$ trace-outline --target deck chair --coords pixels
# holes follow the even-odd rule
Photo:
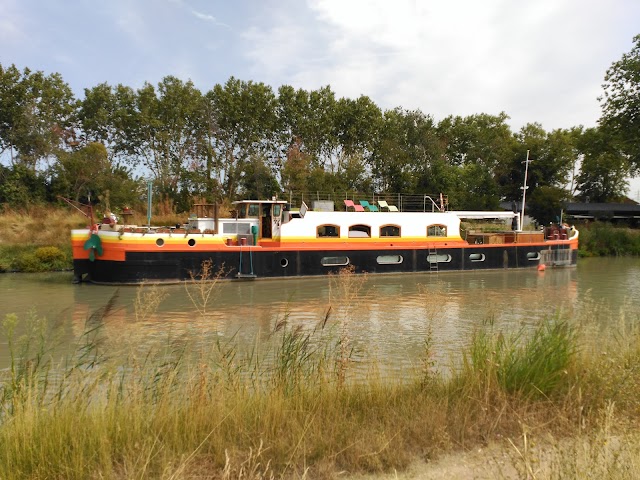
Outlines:
[[[381,211],[382,211],[383,208],[387,208],[389,212],[397,212],[399,211],[397,207],[394,205],[389,205],[386,201],[382,200],[380,200],[377,202],[379,206]]]
[[[344,204],[348,212],[350,206],[351,207],[355,210],[353,211],[364,211],[364,209],[362,205],[356,204],[351,200],[344,200]]]
[[[378,211],[378,207],[375,205],[369,204],[369,202],[365,200],[360,200],[359,202],[363,209],[373,212],[377,212]]]

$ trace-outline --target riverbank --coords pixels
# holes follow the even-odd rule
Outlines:
[[[33,206],[21,211],[8,209],[0,210],[0,272],[42,272],[68,270],[72,269],[72,256],[70,240],[71,229],[84,228],[91,222],[85,216],[76,210],[64,207],[52,207]],[[153,220],[168,225],[176,223],[176,215],[155,216]],[[132,220],[141,224],[146,223],[146,219],[141,214],[137,214]],[[182,217],[182,221],[188,216]]]
[[[318,325],[291,324],[286,313],[272,326],[269,338],[241,343],[233,339],[204,344],[199,328],[156,335],[149,344],[140,342],[140,335],[150,340],[143,321],[163,290],[139,286],[133,317],[117,328],[105,328],[108,306],[88,315],[85,330],[64,361],[53,363],[48,355],[55,349],[56,327],[35,317],[5,318],[3,339],[12,351],[11,367],[2,372],[0,440],[0,478],[170,477],[175,478],[327,478],[402,474],[406,478],[426,478],[434,465],[447,478],[463,470],[456,460],[463,459],[473,472],[488,471],[492,478],[535,478],[584,478],[579,472],[608,472],[608,478],[624,478],[625,469],[639,463],[637,428],[640,424],[639,313],[628,308],[600,313],[612,315],[607,323],[592,323],[599,306],[582,302],[569,312],[543,317],[518,331],[499,331],[489,317],[470,334],[453,363],[436,362],[432,327],[424,333],[422,354],[401,375],[385,376],[372,352],[355,352],[346,327],[359,314],[354,301],[361,278],[346,274],[336,278],[331,299]],[[215,293],[215,284],[193,283],[194,315],[207,309],[197,301]]]

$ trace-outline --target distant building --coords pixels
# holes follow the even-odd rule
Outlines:
[[[565,207],[565,215],[576,220],[596,220],[616,222],[623,222],[631,224],[636,224],[640,223],[640,204],[630,199],[625,199],[624,203],[567,203]]]

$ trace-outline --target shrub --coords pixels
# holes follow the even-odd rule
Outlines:
[[[36,250],[35,253],[36,258],[41,262],[53,266],[62,263],[66,262],[66,255],[58,247],[50,246],[41,247]]]
[[[47,247],[38,247],[34,252],[33,247],[27,247],[13,252],[11,262],[0,262],[0,270],[4,263],[9,263],[7,270],[11,270],[30,273],[69,269],[70,265],[67,255],[57,247],[49,246]]]

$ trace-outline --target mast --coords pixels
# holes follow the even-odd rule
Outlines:
[[[529,159],[529,150],[527,150],[527,154],[525,164],[525,171],[523,191],[522,202],[521,214],[520,223],[520,231],[522,231],[524,226],[525,206],[526,192],[528,187],[527,184],[528,169]]]

